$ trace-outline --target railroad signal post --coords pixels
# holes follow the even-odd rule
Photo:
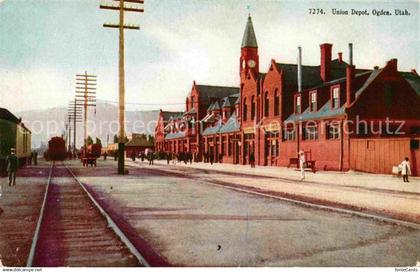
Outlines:
[[[76,83],[75,106],[83,106],[83,110],[84,132],[84,149],[86,153],[87,147],[87,115],[88,107],[96,107],[96,75],[89,75],[86,70],[85,73],[76,75]]]
[[[125,3],[138,4],[144,4],[144,0],[113,0],[119,2],[119,6],[107,5],[100,5],[100,8],[103,9],[115,10],[119,11],[119,24],[103,24],[104,27],[115,28],[119,28],[119,133],[118,156],[118,174],[122,175],[125,173],[124,158],[124,150],[125,128],[125,81],[124,58],[124,29],[131,29],[138,30],[141,28],[137,25],[129,25],[124,23],[124,12],[144,12],[144,9],[131,5],[126,7]]]

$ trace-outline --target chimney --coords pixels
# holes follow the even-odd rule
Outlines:
[[[298,92],[301,92],[302,90],[302,51],[300,45],[298,48],[298,76],[297,74],[298,80]]]
[[[349,65],[353,65],[353,44],[351,43],[349,43]]]
[[[396,71],[398,70],[398,63],[397,59],[394,58],[394,59],[389,60],[386,65],[386,66],[391,68]]]
[[[342,52],[338,52],[338,61],[341,65],[342,61]]]
[[[417,76],[419,76],[419,75],[416,70],[417,69],[411,69],[411,73]]]
[[[348,107],[354,102],[355,98],[354,82],[355,76],[355,66],[351,65],[348,65],[346,68],[346,106]]]
[[[325,82],[330,80],[331,70],[331,58],[332,44],[325,43],[320,45],[321,52],[320,75],[323,81]]]

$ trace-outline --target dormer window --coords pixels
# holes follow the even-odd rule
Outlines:
[[[295,112],[296,114],[300,114],[301,112],[301,97],[299,94],[297,97],[296,95],[295,102]]]
[[[339,87],[333,87],[332,90],[332,107],[333,109],[341,107],[340,106],[340,94],[339,89],[340,91]]]
[[[313,111],[317,111],[317,95],[316,91],[314,91],[310,93],[310,110]]]

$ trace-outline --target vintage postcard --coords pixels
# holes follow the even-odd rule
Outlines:
[[[238,270],[239,266],[258,271],[266,266],[289,271],[355,270],[418,271],[420,264],[420,2],[416,0],[399,1],[261,0],[0,0],[0,271],[41,271],[46,268],[82,271],[89,267],[96,270],[158,267],[163,270],[182,267]]]

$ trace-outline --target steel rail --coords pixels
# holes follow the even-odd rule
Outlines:
[[[299,205],[317,209],[324,210],[361,217],[362,218],[366,218],[378,221],[410,228],[420,230],[420,224],[408,221],[397,219],[383,215],[378,215],[367,212],[357,211],[351,209],[341,208],[321,204],[317,204],[306,201],[280,196],[273,194],[261,192],[257,192],[250,189],[239,188],[233,185],[226,185],[203,179],[205,180],[197,180],[200,182],[240,192],[279,200]]]
[[[52,172],[55,165],[55,162],[53,162],[50,169],[46,188],[44,195],[43,202],[40,210],[40,214],[38,220],[34,234],[29,254],[27,260],[26,267],[32,267],[33,263],[33,261],[38,240],[41,226],[43,220],[44,212],[46,204],[48,193],[52,177]]]
[[[79,180],[70,168],[69,168],[64,164],[63,164],[73,177],[78,183],[86,194],[102,215],[107,221],[109,226],[121,240],[127,247],[134,256],[136,257],[140,264],[146,267],[150,267],[150,265],[128,238],[118,226],[112,219],[110,215],[105,211],[92,195],[86,188]]]

